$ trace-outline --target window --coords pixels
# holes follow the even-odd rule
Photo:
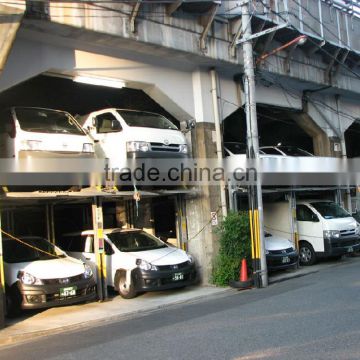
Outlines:
[[[270,148],[261,148],[261,151],[264,153],[262,154],[275,155],[282,155],[277,149],[269,147]]]
[[[296,212],[296,216],[298,221],[308,221],[313,222],[318,221],[316,214],[315,214],[305,205],[297,205]]]
[[[105,248],[105,253],[106,255],[110,255],[114,254],[114,252],[110,244],[105,240],[104,239],[105,245],[104,244]]]
[[[97,132],[100,133],[118,132],[122,130],[121,126],[119,122],[112,113],[103,113],[105,114],[101,114],[96,117],[97,125]],[[116,127],[114,127],[114,124],[116,124]]]
[[[148,112],[139,111],[117,110],[122,117],[125,121],[128,126],[135,127],[144,127],[161,129],[165,129],[178,130],[178,128],[169,120],[162,115]]]
[[[85,248],[85,243],[86,237],[79,235],[75,236],[64,236],[64,237],[61,242],[60,246],[63,250],[71,252],[83,252]]]
[[[326,219],[341,218],[351,217],[351,215],[344,209],[335,203],[333,202],[315,202],[310,204]]]
[[[120,251],[128,252],[143,251],[156,249],[168,247],[164,243],[155,237],[142,231],[133,231],[129,232],[123,231],[125,232],[116,232],[108,234],[107,235],[115,245]]]
[[[36,108],[16,107],[15,110],[17,119],[22,130],[32,132],[48,133],[69,134],[84,135],[83,131],[72,116],[68,113],[61,111],[49,109]]]

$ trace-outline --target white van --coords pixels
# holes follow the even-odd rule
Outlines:
[[[161,290],[182,287],[193,284],[197,279],[195,263],[192,257],[183,250],[170,246],[159,239],[139,229],[126,229],[115,228],[111,229],[104,229],[104,244],[107,279],[107,285],[115,288],[124,299],[133,298],[139,292]],[[94,249],[94,230],[88,230],[80,232],[63,235],[61,246],[69,255],[79,259],[90,265],[95,273],[96,269],[96,259]]]
[[[91,136],[95,140],[96,153],[99,158],[108,158],[111,167],[123,168],[126,164],[128,158],[177,158],[188,157],[189,150],[183,133],[169,120],[163,116],[152,112],[111,108],[106,108],[78,118],[83,127]]]
[[[297,228],[299,236],[299,256],[301,265],[313,265],[318,257],[340,257],[347,253],[351,253],[360,249],[360,225],[347,211],[334,202],[326,200],[308,200],[306,201],[298,201],[296,207]],[[266,230],[274,234],[288,238],[291,237],[289,206],[288,202],[278,202],[276,203],[264,204],[264,226]]]
[[[57,110],[35,107],[13,107],[3,111],[0,115],[0,158],[14,158],[18,159],[23,158],[43,157],[52,158],[70,157],[74,158],[79,157],[94,157],[94,148],[92,139],[88,136],[74,118],[67,112]]]

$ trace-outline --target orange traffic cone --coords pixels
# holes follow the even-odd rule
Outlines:
[[[246,259],[242,259],[240,273],[240,281],[243,282],[248,282],[248,275]]]
[[[248,274],[247,267],[246,259],[242,259],[241,264],[240,272],[238,281],[231,280],[229,283],[230,286],[234,288],[241,289],[248,289],[252,286],[253,282],[253,280],[248,278]]]

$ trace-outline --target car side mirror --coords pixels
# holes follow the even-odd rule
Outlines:
[[[311,216],[311,221],[314,222],[319,222],[319,219],[317,215],[313,213]]]
[[[191,129],[195,128],[196,124],[196,121],[193,119],[189,119],[191,120],[186,120],[186,128],[187,130],[191,130]]]
[[[115,132],[116,131],[121,131],[122,129],[120,124],[118,120],[112,120],[111,125],[111,130]]]

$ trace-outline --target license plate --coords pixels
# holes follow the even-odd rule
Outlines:
[[[172,279],[175,281],[183,280],[184,278],[184,274],[182,273],[174,273]]]
[[[348,253],[352,253],[354,251],[353,248],[354,247],[349,247],[347,250]]]
[[[71,287],[60,288],[60,296],[63,297],[74,296],[76,295],[76,291],[77,287],[75,286]]]
[[[286,256],[284,257],[282,257],[282,263],[289,263],[290,261],[290,257]]]

